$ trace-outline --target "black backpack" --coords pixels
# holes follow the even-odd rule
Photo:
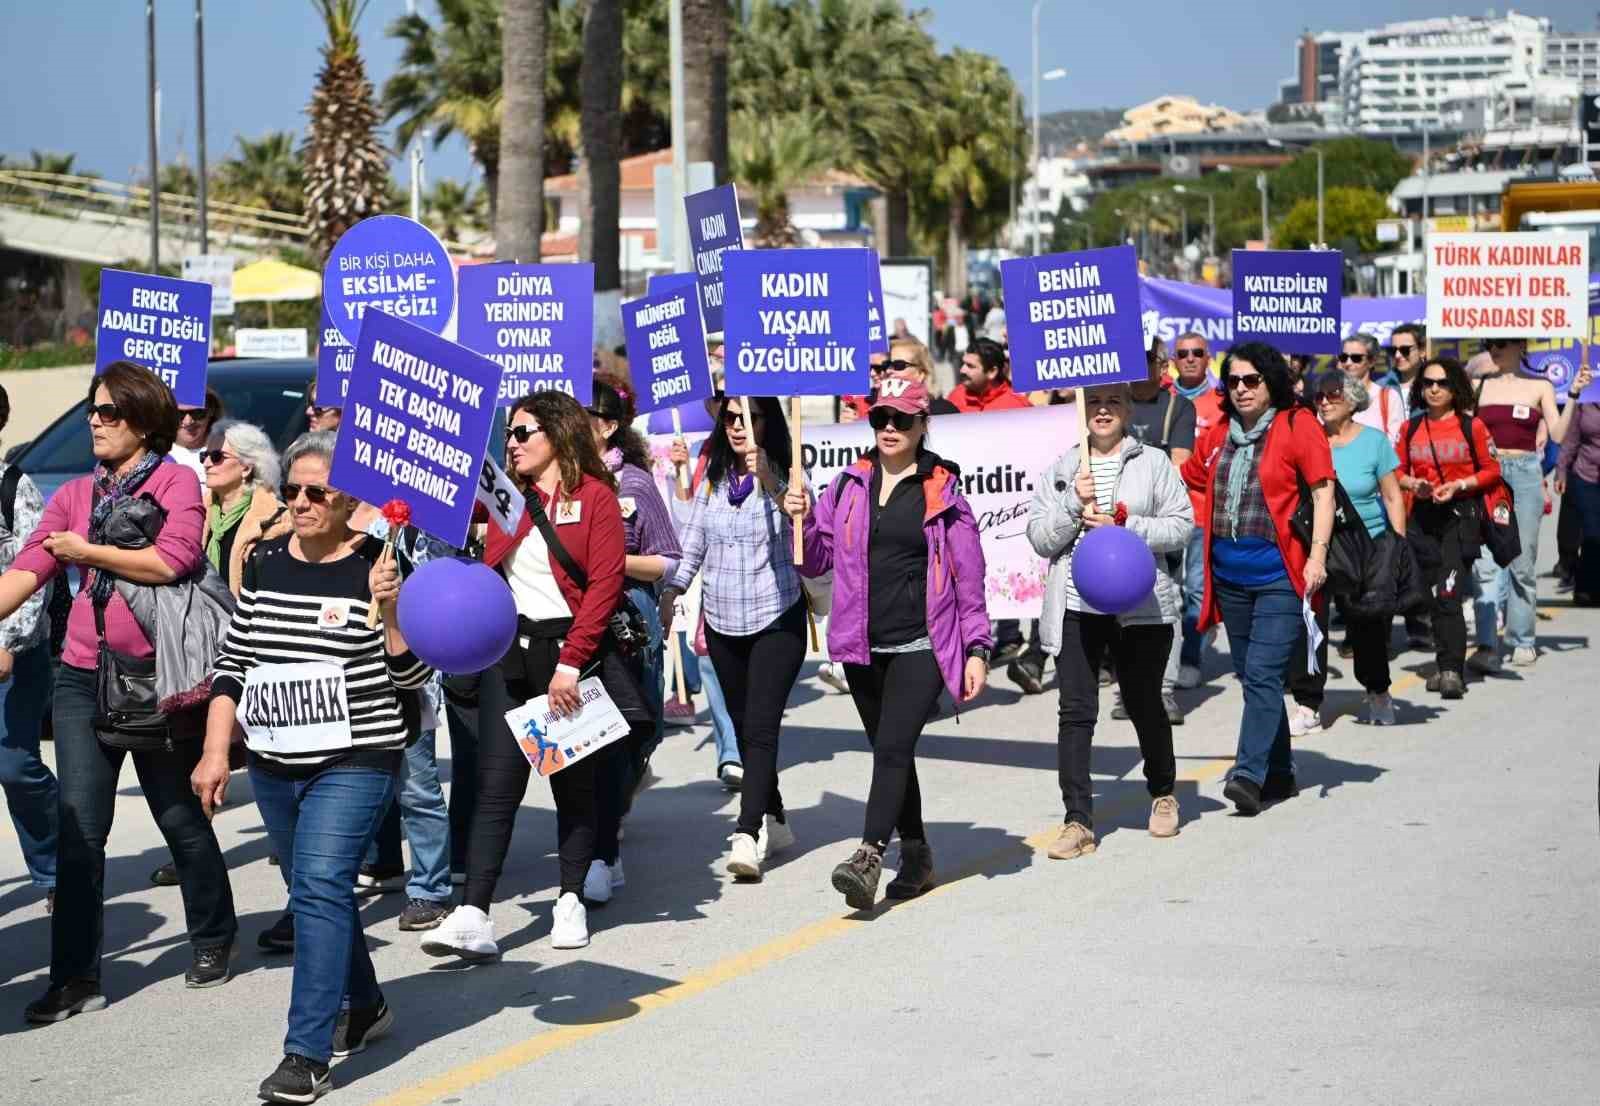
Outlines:
[[[46,612],[50,620],[50,654],[52,658],[59,657],[65,639],[73,596],[67,571],[62,569],[58,583],[53,587],[46,606]],[[5,527],[8,532],[15,533],[15,500],[23,473],[17,465],[11,463],[0,478],[0,512],[3,516]],[[29,535],[17,535],[24,542]]]

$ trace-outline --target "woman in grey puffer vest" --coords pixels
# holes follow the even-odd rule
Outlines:
[[[1161,681],[1182,607],[1179,585],[1165,571],[1166,554],[1184,549],[1193,523],[1192,507],[1182,479],[1166,454],[1125,434],[1132,402],[1126,385],[1110,385],[1086,390],[1090,469],[1081,471],[1079,447],[1072,447],[1041,476],[1029,513],[1027,535],[1035,551],[1049,560],[1040,635],[1044,650],[1055,658],[1061,700],[1058,735],[1059,775],[1065,809],[1064,826],[1048,854],[1055,859],[1072,859],[1095,851],[1089,766],[1093,733],[1098,711],[1098,671],[1107,651],[1114,657],[1122,699],[1138,735],[1152,807],[1148,828],[1155,837],[1175,836],[1178,826],[1172,729],[1161,699]],[[1072,581],[1072,559],[1078,540],[1087,530],[1104,525],[1125,525],[1148,544],[1158,565],[1154,590],[1140,605],[1120,616],[1099,613],[1080,598]]]

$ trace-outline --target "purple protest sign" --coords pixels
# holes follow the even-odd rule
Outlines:
[[[726,298],[724,320],[726,393],[764,396],[860,394],[870,389],[867,303],[868,251],[864,249],[733,250],[723,255]]]
[[[330,251],[323,275],[323,305],[334,324],[352,345],[357,343],[364,313],[372,309],[405,319],[436,333],[442,330],[453,312],[456,280],[451,259],[436,236],[420,223],[398,215],[380,215],[361,220],[344,233]]]
[[[868,287],[869,353],[888,353],[890,346],[887,329],[884,320],[884,303],[880,262],[878,254],[873,250],[869,250]]]
[[[409,504],[412,523],[450,545],[464,546],[487,442],[496,411],[492,397],[499,394],[502,369],[496,362],[414,324],[374,309],[367,312],[358,342],[330,474],[331,485],[368,503],[381,504],[397,498]]]
[[[349,376],[354,359],[355,348],[332,323],[324,303],[321,317],[316,376],[316,393],[318,404],[325,406],[343,407],[348,389]]]
[[[497,404],[507,406],[535,391],[560,390],[586,405],[592,397],[594,288],[592,263],[544,265],[484,264],[464,267],[460,273],[461,308],[457,331],[461,344],[490,358],[505,369]]]
[[[713,391],[695,288],[689,287],[658,296],[647,296],[622,305],[622,318],[630,373],[635,389],[636,410],[640,414],[709,398]]]
[[[1234,342],[1259,341],[1271,344],[1285,353],[1306,354],[1337,353],[1340,347],[1343,253],[1327,250],[1236,250],[1232,251]]]
[[[1001,261],[1001,271],[1012,364],[1012,384],[1018,392],[1144,380],[1147,374],[1136,254],[1132,247],[1122,246]]]
[[[694,273],[665,273],[650,275],[647,279],[646,294],[653,297],[667,294],[683,288],[697,289],[697,279]]]
[[[171,388],[179,405],[200,406],[206,402],[206,376],[210,350],[212,285],[205,283],[108,268],[101,270],[97,326],[96,374],[113,362],[125,359],[148,368]]]
[[[688,195],[684,198],[690,244],[700,293],[700,303],[706,332],[723,331],[725,324],[724,251],[744,248],[736,188],[731,184],[701,192]]]

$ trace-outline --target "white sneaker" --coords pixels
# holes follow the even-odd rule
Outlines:
[[[757,849],[759,857],[763,862],[772,854],[793,846],[796,840],[794,833],[787,822],[779,822],[774,816],[766,815],[757,839]]]
[[[558,949],[574,949],[586,947],[590,943],[586,909],[578,895],[568,891],[559,897],[554,909],[551,936],[551,947]]]
[[[723,765],[719,771],[719,778],[726,790],[737,791],[742,788],[743,774],[742,765],[729,763]]]
[[[1385,693],[1379,694],[1367,694],[1366,699],[1366,710],[1368,723],[1375,726],[1393,726],[1396,721],[1396,715],[1391,695]]]
[[[833,662],[824,662],[819,667],[817,675],[822,682],[833,689],[836,693],[845,694],[849,693],[849,688],[843,673],[842,666],[838,665]]]
[[[1519,646],[1512,651],[1511,664],[1515,667],[1533,667],[1537,661],[1537,653],[1533,647]]]
[[[613,891],[624,886],[626,882],[623,865],[619,854],[618,858],[614,864],[610,865],[610,883]]]
[[[497,959],[499,953],[489,915],[476,907],[462,905],[457,907],[434,929],[427,932],[420,942],[421,952],[439,957],[456,956],[470,960]]]
[[[1306,706],[1296,705],[1289,713],[1289,724],[1291,736],[1302,736],[1320,731],[1322,727],[1320,713]]]
[[[735,832],[730,837],[730,850],[726,868],[729,873],[738,878],[760,878],[762,857],[758,849],[756,840],[744,832]]]
[[[1202,681],[1202,672],[1198,666],[1188,665],[1181,665],[1177,680],[1177,687],[1185,689],[1193,689],[1199,687]]]
[[[583,889],[583,900],[603,905],[611,900],[614,884],[610,867],[603,861],[597,859],[592,861],[586,874]]]

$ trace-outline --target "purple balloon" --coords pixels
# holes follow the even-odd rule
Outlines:
[[[398,625],[413,653],[427,664],[446,674],[468,674],[483,671],[498,662],[513,645],[517,628],[516,602],[507,583],[496,571],[481,562],[460,558],[445,558],[424,563],[403,582],[397,604]]]
[[[1156,563],[1153,554],[1141,537],[1122,526],[1103,526],[1091,530],[1079,538],[1073,553],[1071,568],[1074,584],[1080,596],[1097,611],[1108,614],[1122,614],[1139,606],[1151,593],[1155,584]]]

